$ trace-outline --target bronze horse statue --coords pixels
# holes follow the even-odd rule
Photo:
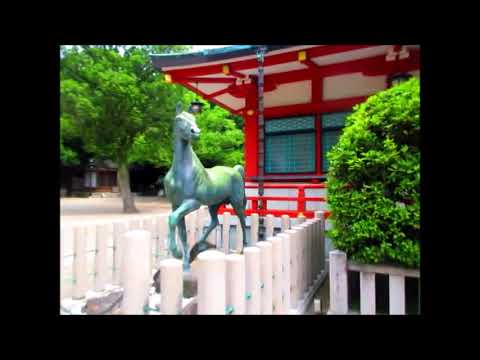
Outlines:
[[[211,231],[218,225],[217,211],[222,204],[231,204],[240,220],[243,237],[243,246],[247,246],[245,224],[245,212],[246,200],[244,184],[244,168],[238,164],[232,168],[223,166],[216,166],[206,170],[193,150],[191,145],[192,141],[199,139],[201,132],[196,123],[196,119],[193,114],[182,111],[182,106],[178,103],[174,123],[174,153],[172,165],[164,179],[164,185],[166,196],[172,205],[172,212],[169,216],[168,248],[170,253],[176,258],[181,259],[182,255],[177,246],[175,236],[175,230],[178,226],[180,240],[183,246],[183,266],[186,271],[199,253],[213,247],[206,240]],[[202,205],[208,205],[211,221],[199,240],[188,253],[187,235],[186,231],[185,216],[198,209]]]

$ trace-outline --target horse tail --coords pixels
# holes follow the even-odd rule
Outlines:
[[[234,169],[238,171],[242,177],[243,182],[243,186],[245,186],[245,177],[244,170],[243,166],[239,165],[235,165],[234,168]],[[244,189],[243,202],[243,206],[246,207],[247,201],[245,194],[245,190]]]
[[[243,166],[239,165],[235,165],[234,168],[236,170],[241,174],[243,180],[245,181],[244,169]]]

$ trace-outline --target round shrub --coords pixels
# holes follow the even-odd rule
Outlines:
[[[332,212],[333,228],[329,234],[336,248],[345,252],[349,258],[360,262],[373,264],[378,263],[395,264],[410,267],[420,267],[420,205],[419,201],[420,179],[420,87],[418,79],[412,78],[407,81],[369,97],[367,101],[354,107],[353,112],[346,120],[346,126],[338,142],[328,154],[330,165],[327,181],[328,191],[328,203]]]

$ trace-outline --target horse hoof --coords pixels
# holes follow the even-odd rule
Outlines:
[[[216,248],[215,246],[205,241],[206,242],[200,242],[198,243],[191,249],[189,263],[192,263],[200,253],[207,250],[212,248]]]

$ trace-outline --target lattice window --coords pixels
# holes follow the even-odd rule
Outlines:
[[[345,126],[345,121],[346,117],[352,112],[336,112],[338,113],[334,113],[324,114],[322,116],[322,129],[336,129],[341,128]]]
[[[286,118],[280,119],[267,121],[265,127],[265,133],[275,133],[296,131],[305,130],[315,130],[315,120],[313,116],[308,116],[304,117]]]
[[[329,166],[329,162],[327,158],[327,154],[331,149],[338,141],[341,134],[342,130],[345,125],[345,118],[352,112],[338,112],[336,113],[322,114],[322,138],[321,143],[322,157],[322,171],[327,173]]]
[[[305,117],[286,118],[267,121],[265,127],[265,173],[302,173],[315,172],[316,154],[315,117],[311,116],[303,116]]]

